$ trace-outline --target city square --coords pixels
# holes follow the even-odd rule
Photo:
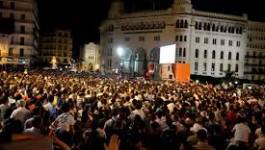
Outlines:
[[[247,3],[243,2],[239,6],[236,0],[231,1],[215,2],[199,0],[100,0],[94,3],[82,2],[62,2],[30,0],[0,0],[0,150],[14,150],[18,149],[33,150],[165,150],[265,150],[265,18],[260,18],[259,13],[250,9],[258,6],[258,2],[250,8]],[[84,5],[90,5],[95,8],[89,9]]]

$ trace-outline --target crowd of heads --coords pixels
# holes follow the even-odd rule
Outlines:
[[[260,150],[265,149],[265,113],[263,88],[255,89],[245,89],[236,88],[227,90],[219,86],[214,86],[210,84],[201,84],[196,82],[178,83],[171,81],[160,81],[127,79],[99,76],[67,74],[68,73],[39,72],[35,71],[28,74],[0,72],[0,77],[0,130],[1,141],[10,142],[13,134],[23,134],[37,136],[46,136],[51,133],[71,148],[79,150],[85,149],[104,150],[112,135],[116,135],[120,138],[119,150],[157,150],[166,149],[170,150],[187,149],[214,149],[218,150],[233,149],[253,149]],[[258,89],[261,94],[256,94]]]

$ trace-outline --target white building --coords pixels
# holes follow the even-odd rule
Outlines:
[[[37,5],[35,0],[0,0],[0,20],[4,18],[9,18],[13,20],[14,32],[9,35],[10,41],[8,50],[1,52],[3,54],[1,57],[2,63],[9,64],[14,65],[12,64],[19,65],[28,65],[36,61],[36,57],[34,57],[38,55],[37,47],[38,49],[39,29],[39,25],[38,12]]]
[[[256,72],[248,70],[254,68],[247,64],[245,66],[246,57],[252,56],[254,51],[263,51],[261,47],[253,48],[249,47],[251,46],[263,43],[261,39],[264,29],[263,23],[249,21],[246,13],[241,16],[229,15],[211,12],[201,11],[193,9],[192,5],[190,0],[174,0],[172,7],[167,10],[125,13],[122,1],[117,0],[112,3],[109,13],[108,19],[104,21],[100,28],[101,35],[102,57],[102,63],[105,70],[110,70],[123,67],[126,71],[143,73],[148,64],[158,64],[159,54],[159,47],[170,44],[176,44],[176,63],[188,63],[191,67],[191,74],[216,77],[224,77],[226,71],[234,71],[238,78],[259,79],[264,79],[265,76],[259,73],[259,64],[254,64]],[[118,49],[123,49],[124,55],[120,57],[117,52]],[[255,60],[260,53],[256,52]],[[252,37],[259,37],[260,40],[255,39]],[[264,55],[265,58],[265,50]]]
[[[82,60],[82,69],[85,71],[98,70],[100,67],[100,46],[94,43],[88,43],[90,44],[85,44],[84,47],[81,48],[80,53],[80,60]]]

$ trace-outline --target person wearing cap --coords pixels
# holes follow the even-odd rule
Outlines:
[[[19,100],[19,102],[18,100],[16,104],[17,106],[17,107],[12,113],[10,117],[11,119],[18,120],[21,122],[21,125],[24,125],[25,121],[30,117],[30,111],[25,108],[26,102],[23,100]]]

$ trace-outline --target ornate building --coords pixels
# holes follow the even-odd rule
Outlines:
[[[85,44],[84,47],[81,48],[80,53],[80,57],[79,57],[82,62],[82,70],[85,71],[91,71],[98,70],[100,67],[100,46],[94,43],[88,43],[90,44]]]
[[[28,65],[34,63],[38,54],[38,53],[39,27],[38,11],[36,1],[34,0],[0,0],[0,22],[7,19],[12,20],[12,25],[9,25],[14,28],[12,33],[8,33],[8,49],[0,49],[1,56],[0,63],[3,65]]]
[[[143,74],[149,64],[157,65],[159,60],[159,48],[165,45],[176,44],[176,63],[186,63],[190,64],[191,74],[216,77],[224,77],[227,71],[234,71],[237,78],[244,78],[256,80],[261,80],[265,79],[265,64],[261,59],[265,56],[265,52],[262,46],[264,36],[262,36],[265,28],[263,23],[255,22],[248,20],[246,13],[241,16],[229,15],[211,12],[201,11],[193,9],[192,4],[190,0],[175,0],[170,8],[166,10],[126,13],[121,1],[117,0],[112,3],[108,18],[102,24],[100,28],[102,52],[102,62],[103,66],[106,71],[121,68],[128,72],[135,72]],[[123,56],[117,52],[123,50]],[[249,59],[257,59],[255,63]]]

